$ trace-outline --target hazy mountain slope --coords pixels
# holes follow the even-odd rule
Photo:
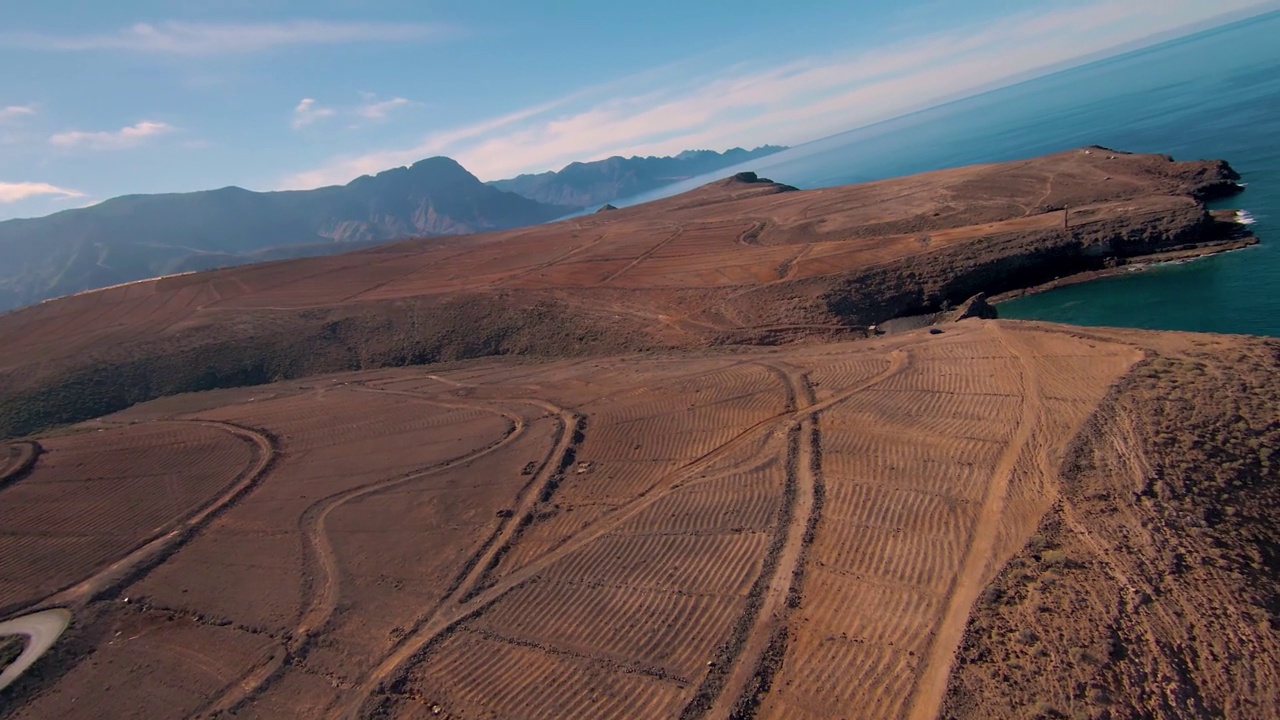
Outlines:
[[[545,203],[583,207],[596,205],[650,191],[668,184],[725,168],[782,151],[784,147],[767,145],[751,150],[734,148],[721,153],[708,150],[691,150],[669,157],[615,157],[587,163],[574,162],[557,172],[521,175],[515,178],[489,182],[491,186]]]
[[[254,262],[264,258],[326,253],[328,244],[344,250],[377,241],[420,235],[462,234],[537,224],[561,216],[569,209],[540,203],[483,184],[452,159],[437,157],[335,186],[303,191],[259,193],[233,187],[195,193],[124,196],[90,207],[34,219],[0,222],[0,311],[53,297],[174,272]]]

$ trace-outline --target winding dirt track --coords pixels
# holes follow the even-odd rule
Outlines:
[[[394,676],[413,658],[459,623],[478,613],[510,592],[544,572],[548,567],[614,530],[671,493],[675,489],[721,477],[724,473],[691,479],[757,435],[764,433],[785,433],[785,428],[800,423],[822,410],[837,404],[899,373],[909,365],[909,355],[900,348],[890,354],[890,367],[874,377],[827,400],[774,416],[758,423],[657,481],[633,500],[612,511],[536,559],[501,579],[462,603],[443,605],[433,617],[421,624],[376,665],[348,700],[335,707],[332,717],[360,718],[362,707],[378,686]],[[791,573],[779,575],[784,601]],[[752,647],[759,643],[755,635],[767,634],[767,629],[758,629],[753,635]],[[798,515],[801,536],[808,512]],[[812,508],[812,485],[810,481],[807,504]]]
[[[511,423],[506,433],[496,441],[475,451],[416,472],[394,478],[375,481],[321,499],[308,508],[300,522],[305,539],[308,565],[317,569],[322,579],[320,586],[309,593],[311,602],[290,634],[283,652],[271,652],[222,694],[200,709],[199,715],[214,715],[234,709],[261,690],[291,657],[305,650],[315,632],[323,628],[332,616],[337,606],[340,588],[340,574],[336,555],[325,530],[325,521],[332,512],[346,503],[377,493],[388,491],[418,480],[466,465],[503,448],[516,440],[525,432],[527,425],[520,415],[505,409],[479,403],[461,403],[427,399],[412,393],[362,388],[366,392],[409,396],[423,402],[445,408],[480,409],[502,415]]]
[[[949,674],[972,607],[993,571],[993,550],[1007,491],[1016,466],[1041,418],[1041,389],[1034,367],[1019,344],[997,327],[993,330],[1004,346],[1018,358],[1021,372],[1022,398],[1021,417],[1014,436],[1001,455],[986,492],[977,522],[961,567],[947,596],[946,610],[935,632],[925,664],[913,689],[908,717],[914,720],[933,720],[937,716],[946,692]],[[1051,468],[1043,468],[1047,475],[1053,473]]]
[[[341,379],[283,387],[264,403],[239,393],[224,406],[193,400],[215,417],[272,429],[283,445],[281,472],[270,475],[275,449],[269,436],[218,420],[155,421],[205,423],[259,444],[253,463],[228,491],[143,548],[57,597],[83,604],[138,576],[264,475],[279,481],[228,517],[247,531],[238,551],[264,557],[184,556],[149,599],[155,612],[198,618],[205,636],[244,644],[219,661],[213,644],[202,662],[220,677],[187,705],[198,718],[239,712],[352,718],[383,711],[470,716],[548,718],[557,716],[724,718],[828,718],[855,706],[866,718],[933,718],[938,713],[972,606],[1000,564],[1056,498],[1057,454],[1134,350],[1024,325],[966,320],[936,336],[919,331],[862,343],[750,352],[723,357],[598,359],[515,366],[492,360],[431,375],[408,369],[349,376],[348,392],[324,393]],[[300,597],[263,612],[224,602],[222,590],[187,581],[207,571],[253,598]],[[287,534],[301,549],[301,579],[261,579],[298,561],[279,539]],[[378,556],[399,539],[424,543],[412,552]],[[420,437],[431,449],[414,462],[407,454]],[[314,404],[344,423],[334,430]],[[548,706],[523,714],[536,697]],[[439,560],[421,554],[439,544]]]
[[[783,543],[764,594],[751,622],[750,630],[734,663],[725,676],[724,683],[715,702],[703,716],[709,718],[728,718],[748,690],[748,685],[759,670],[770,641],[782,625],[794,579],[802,564],[807,530],[815,518],[820,469],[816,451],[818,432],[818,411],[805,412],[816,404],[808,380],[788,367],[781,370],[799,405],[796,412],[803,416],[791,425],[799,434],[796,457],[791,470],[795,478],[794,496],[787,526],[781,530],[784,534]]]
[[[215,428],[231,434],[254,445],[256,449],[255,461],[227,491],[173,526],[154,539],[84,580],[41,601],[39,605],[81,606],[127,582],[136,572],[160,561],[187,541],[217,514],[236,502],[258,485],[269,472],[276,456],[276,449],[272,440],[264,434],[255,430],[230,423],[207,420],[173,421],[163,422],[188,422]]]

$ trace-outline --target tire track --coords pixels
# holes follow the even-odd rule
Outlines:
[[[511,284],[516,281],[540,271],[559,264],[581,253],[593,248],[608,236],[603,234],[549,260],[505,276],[489,285],[493,287],[499,287]]]
[[[307,576],[321,576],[319,590],[312,584],[310,606],[303,612],[297,625],[288,635],[283,648],[277,648],[253,666],[219,695],[192,714],[198,717],[212,716],[233,710],[264,689],[284,670],[291,660],[305,654],[316,631],[324,627],[331,618],[337,606],[340,588],[340,571],[336,555],[325,529],[325,522],[332,512],[346,503],[467,464],[501,449],[518,439],[526,429],[526,424],[518,414],[481,405],[425,400],[419,396],[420,401],[455,409],[482,409],[503,415],[513,424],[500,439],[480,449],[424,469],[389,479],[375,481],[322,498],[308,507],[299,520],[306,548]],[[386,394],[413,395],[409,393],[357,388],[357,391]]]
[[[736,710],[748,696],[754,696],[753,685],[762,672],[767,652],[784,626],[788,607],[792,603],[793,585],[800,575],[805,549],[817,520],[820,464],[818,457],[818,419],[816,411],[804,412],[817,404],[808,380],[793,370],[778,368],[799,405],[795,411],[802,417],[791,425],[789,432],[795,434],[795,447],[789,448],[787,497],[784,502],[785,524],[778,529],[776,554],[766,559],[761,576],[760,595],[750,600],[742,618],[744,634],[723,668],[718,664],[708,676],[699,694],[707,693],[713,701],[708,707],[695,706],[702,698],[696,696],[684,713],[687,718],[725,718],[738,716]]]
[[[253,444],[257,449],[255,462],[243,472],[230,488],[212,501],[177,523],[174,527],[88,578],[41,601],[37,606],[82,606],[96,598],[136,580],[168,557],[198,533],[215,516],[242,498],[255,488],[271,470],[277,457],[277,448],[273,439],[266,434],[240,425],[212,420],[168,420],[159,422],[181,424],[196,424],[221,430]]]
[[[629,271],[642,262],[648,259],[659,250],[677,239],[683,234],[684,230],[683,226],[676,226],[674,231],[671,235],[642,253],[622,268],[608,276],[599,283],[602,286],[606,285]]]
[[[499,579],[492,585],[463,603],[443,607],[434,617],[412,630],[373,669],[348,700],[335,708],[331,717],[358,718],[366,703],[378,688],[460,623],[483,611],[506,594],[532,580],[552,564],[615,529],[675,490],[685,486],[678,482],[704,469],[750,439],[753,434],[781,422],[791,424],[843,401],[901,372],[910,365],[909,356],[902,347],[890,353],[890,367],[873,377],[824,401],[762,420],[715,448],[660,479],[630,502],[614,510],[519,569]]]
[[[907,715],[911,720],[935,720],[944,698],[956,650],[965,630],[972,605],[986,584],[986,571],[990,565],[1008,488],[1019,459],[1035,430],[1042,411],[1039,383],[1034,364],[1017,344],[1006,337],[1004,329],[994,323],[986,323],[982,326],[994,335],[1019,360],[1023,399],[1021,415],[1017,429],[999,459],[986,492],[964,560],[947,593],[945,610],[935,630],[929,649],[911,690]]]
[[[480,550],[470,558],[440,604],[464,601],[476,592],[487,575],[532,520],[538,501],[545,501],[554,490],[555,479],[563,474],[576,455],[576,447],[582,443],[586,418],[545,400],[533,398],[521,398],[512,401],[533,405],[556,417],[558,425],[556,439],[553,446],[531,478],[518,492],[515,509],[483,544]],[[362,391],[426,399],[421,392],[363,388]],[[459,388],[469,386],[437,375],[427,375],[428,378]],[[507,418],[519,423],[523,431],[523,420],[511,413]],[[439,404],[449,404],[438,400],[427,400]],[[455,405],[459,407],[471,407],[466,405]]]

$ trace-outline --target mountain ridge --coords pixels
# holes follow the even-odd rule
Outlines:
[[[581,203],[544,202],[498,186],[505,181],[483,183],[453,158],[438,156],[357,178],[348,183],[306,190],[254,191],[235,186],[185,193],[120,195],[89,207],[67,210],[47,216],[0,221],[0,253],[7,259],[0,271],[0,312],[61,296],[159,276],[281,259],[335,254],[408,237],[474,234],[545,223],[594,204],[596,198],[617,199],[636,187],[661,186],[665,181],[652,177],[652,168],[663,167],[702,171],[711,165],[743,162],[759,150],[685,151],[671,158],[638,158],[641,167],[606,175],[599,173],[600,163],[573,163],[568,168],[585,168],[586,180],[578,179],[576,188],[596,177],[595,186],[579,192]]]
[[[633,156],[629,158],[617,155],[602,160],[570,163],[558,171],[519,175],[513,178],[487,182],[492,186],[542,202],[586,208],[658,189],[663,186],[761,158],[788,149],[784,146],[764,145],[750,150],[737,147],[721,152],[709,150],[687,150],[672,156]]]

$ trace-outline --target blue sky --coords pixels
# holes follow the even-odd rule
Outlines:
[[[257,190],[317,187],[441,154],[453,156],[485,180],[620,154],[670,154],[684,149],[800,143],[890,117],[1136,42],[1275,8],[1275,0],[1049,0],[1042,2],[923,0],[888,3],[842,1],[652,0],[638,4],[565,0],[311,0],[54,1],[7,4],[0,34],[0,218],[37,216],[129,193],[185,191],[237,185]]]

